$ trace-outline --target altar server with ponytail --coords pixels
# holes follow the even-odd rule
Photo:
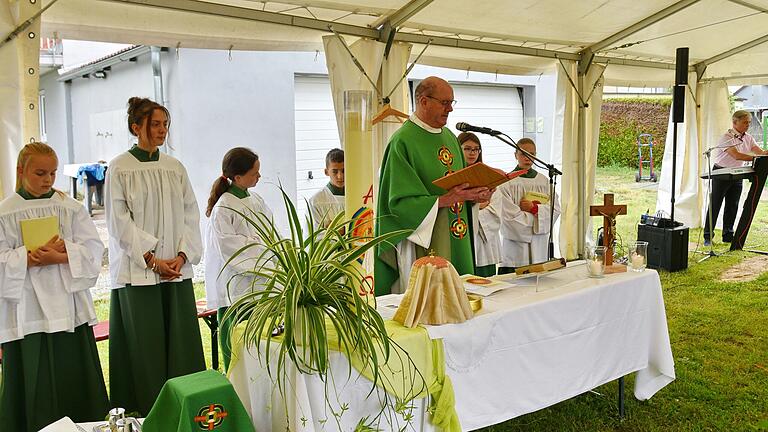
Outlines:
[[[225,369],[229,367],[231,352],[230,337],[231,321],[224,319],[225,312],[230,305],[247,293],[259,290],[264,282],[260,279],[244,273],[250,270],[258,269],[268,257],[264,257],[264,244],[256,229],[245,219],[244,215],[258,223],[260,216],[272,221],[272,213],[259,194],[248,190],[257,184],[260,178],[260,162],[257,155],[248,148],[238,147],[230,150],[225,154],[222,164],[222,175],[214,181],[208,203],[206,214],[210,219],[205,232],[205,267],[207,300],[209,308],[218,310],[219,333]],[[231,257],[247,245],[255,245],[248,248],[227,264]]]

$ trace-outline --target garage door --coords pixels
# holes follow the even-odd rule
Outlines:
[[[450,115],[449,126],[458,136],[458,132],[455,128],[456,122],[465,122],[473,125],[487,127],[506,133],[515,140],[523,137],[523,107],[518,87],[453,84],[454,97],[457,101],[454,111]],[[483,161],[488,164],[507,171],[513,169],[516,165],[514,154],[514,149],[490,136],[477,134],[482,142],[483,154]]]
[[[328,183],[328,179],[323,172],[325,167],[325,156],[329,150],[341,147],[338,131],[335,118],[330,85],[327,77],[315,77],[295,76],[295,129],[296,153],[297,206],[303,220],[306,210],[304,200],[309,198]]]

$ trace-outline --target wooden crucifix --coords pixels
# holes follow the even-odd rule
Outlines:
[[[606,248],[605,265],[607,273],[610,273],[613,265],[613,245],[615,237],[615,220],[618,215],[627,215],[627,206],[614,204],[614,194],[604,194],[604,201],[603,205],[594,205],[590,206],[590,216],[603,216],[604,220],[603,233],[603,244]]]

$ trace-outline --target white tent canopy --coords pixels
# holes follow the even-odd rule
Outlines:
[[[242,0],[11,0],[0,7],[0,35],[8,34],[33,16],[34,12],[55,3],[42,14],[42,36],[163,46],[251,50],[322,50],[322,36],[330,33],[331,28],[352,42],[356,38],[368,38],[386,42],[391,40],[412,43],[412,57],[429,45],[419,63],[494,73],[521,74],[567,73],[576,88],[573,94],[558,97],[564,116],[564,131],[556,131],[563,154],[570,160],[559,162],[572,170],[563,176],[563,190],[576,191],[580,196],[562,198],[575,201],[574,216],[579,223],[567,242],[576,242],[567,251],[582,251],[594,166],[594,151],[597,140],[593,120],[599,117],[599,105],[589,108],[579,101],[588,101],[599,78],[606,85],[641,86],[672,86],[674,78],[674,49],[681,46],[690,46],[690,69],[697,82],[724,80],[731,85],[767,82],[768,54],[768,0],[618,0],[598,1],[538,0],[469,2],[461,0],[283,0],[279,2]],[[19,132],[33,130],[34,115],[25,115],[6,122],[0,134],[0,162],[4,192],[9,192],[14,150],[30,138]],[[0,72],[4,76],[18,75],[16,82],[3,86],[2,112],[27,111],[30,90],[21,83],[29,63],[18,66],[3,61]],[[0,46],[0,58],[20,58],[31,42],[22,36]],[[684,152],[683,166],[700,151],[703,140],[682,138],[680,142],[691,147]],[[694,110],[682,131],[713,129],[711,124],[701,124]],[[698,182],[689,182],[679,194],[700,194]],[[593,63],[607,65],[601,78],[595,76]],[[700,99],[723,106],[723,98],[708,97]],[[692,86],[692,95],[698,92],[706,86]]]

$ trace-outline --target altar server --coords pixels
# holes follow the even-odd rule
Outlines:
[[[43,143],[31,143],[24,146],[18,157],[16,193],[0,202],[0,348],[2,352],[2,382],[0,386],[0,431],[36,431],[64,416],[80,422],[102,420],[110,409],[92,327],[97,321],[90,291],[100,272],[104,247],[94,225],[82,204],[53,189],[58,162],[54,149]]]
[[[551,209],[549,202],[549,185],[547,177],[536,171],[530,158],[518,150],[515,154],[518,164],[515,170],[529,170],[526,174],[517,177],[497,188],[501,196],[501,220],[502,252],[499,274],[511,272],[514,268],[548,260],[548,245],[550,225]],[[532,155],[536,156],[536,146],[533,140],[526,138],[518,140],[518,146]],[[555,220],[559,217],[560,209],[557,196],[555,196],[554,216]]]
[[[109,256],[112,287],[110,315],[110,383],[112,404],[146,417],[166,379],[203,370],[205,366],[192,283],[192,264],[198,263],[201,257],[202,245],[199,226],[199,210],[185,167],[176,159],[158,150],[166,140],[170,117],[167,108],[146,98],[132,97],[128,104],[128,126],[130,133],[138,138],[138,144],[110,161],[106,182],[106,213],[109,232]]]
[[[479,211],[478,215],[477,228],[474,232],[475,269],[474,274],[480,276],[492,276],[496,274],[496,266],[500,260],[500,206],[501,194],[492,194],[490,201],[478,202]],[[461,146],[466,162],[468,166],[482,161],[482,147],[479,139],[473,132],[463,132],[457,137]]]
[[[324,171],[325,175],[329,177],[329,183],[309,199],[309,209],[312,215],[315,228],[327,228],[336,216],[340,213],[344,212],[345,194],[345,190],[344,151],[337,148],[331,150],[327,153],[325,161],[326,167]]]
[[[222,175],[214,181],[205,214],[210,218],[205,233],[205,270],[207,302],[210,309],[218,309],[219,333],[225,370],[229,367],[231,355],[230,336],[231,323],[224,319],[225,312],[230,305],[247,293],[263,287],[264,281],[244,273],[259,267],[268,259],[264,254],[264,244],[256,229],[247,221],[243,215],[258,223],[263,215],[267,220],[272,220],[272,213],[260,195],[248,190],[258,183],[260,176],[260,162],[257,155],[250,149],[239,147],[230,150],[225,154],[222,164]],[[231,257],[247,245],[255,245],[248,248],[227,264]]]

